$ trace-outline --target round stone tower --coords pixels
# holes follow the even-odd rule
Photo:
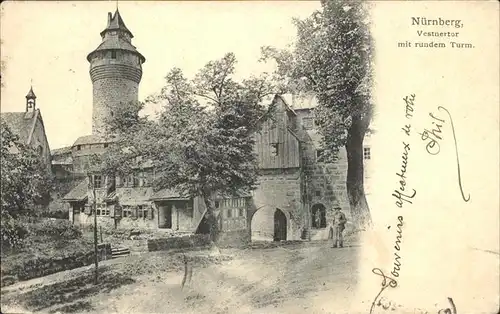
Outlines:
[[[93,86],[93,101],[92,134],[100,137],[104,136],[108,133],[106,122],[119,110],[122,104],[127,102],[138,101],[138,89],[142,74],[142,65],[145,61],[144,56],[138,52],[131,42],[133,35],[127,28],[117,8],[114,14],[108,13],[108,19],[107,26],[100,34],[103,42],[93,51],[86,57],[90,64],[90,75]]]

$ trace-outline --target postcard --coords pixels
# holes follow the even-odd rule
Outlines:
[[[495,1],[132,1],[2,2],[1,9],[1,313],[404,313],[491,314],[500,312],[500,270],[499,4]]]

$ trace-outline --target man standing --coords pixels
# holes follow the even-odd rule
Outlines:
[[[336,248],[338,243],[338,247],[343,247],[343,231],[345,228],[345,224],[347,220],[344,213],[341,212],[341,208],[339,207],[335,207],[334,215],[333,220],[333,240],[334,240],[332,248]]]

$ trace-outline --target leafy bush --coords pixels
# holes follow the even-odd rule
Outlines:
[[[1,221],[0,226],[1,241],[2,251],[5,249],[16,248],[22,246],[23,241],[28,235],[28,231],[26,225],[19,221],[15,219],[6,211],[2,210]]]
[[[66,220],[70,219],[69,218],[69,212],[66,210],[58,210],[54,211],[44,211],[40,213],[40,216],[46,218],[67,219]]]
[[[60,237],[64,239],[76,239],[82,237],[82,233],[80,229],[67,220],[44,220],[41,222],[30,225],[29,230],[31,234],[35,236],[46,237]]]

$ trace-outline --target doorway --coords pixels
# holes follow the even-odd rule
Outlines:
[[[158,228],[172,229],[172,205],[168,204],[169,205],[163,205],[159,206],[158,223]]]
[[[287,235],[287,222],[285,214],[281,210],[277,208],[274,214],[274,241],[286,241]]]

